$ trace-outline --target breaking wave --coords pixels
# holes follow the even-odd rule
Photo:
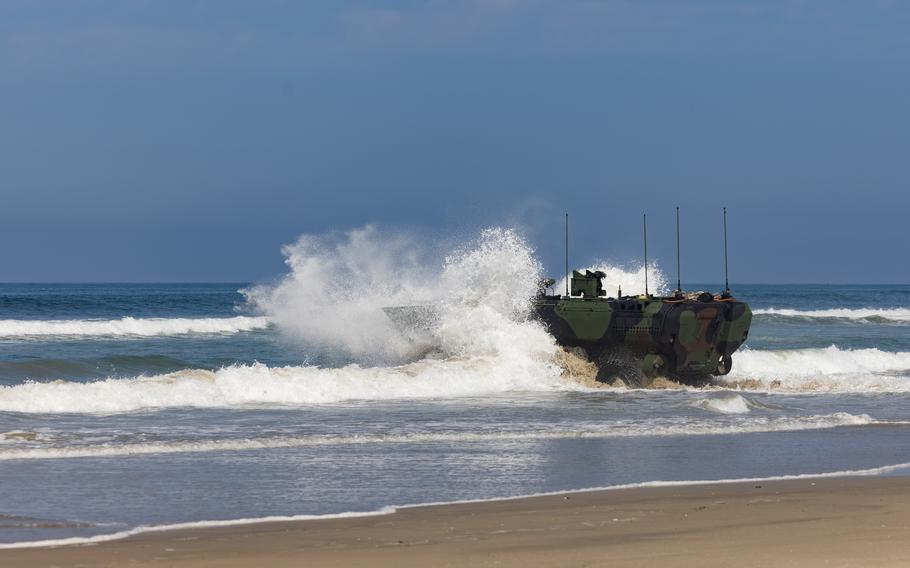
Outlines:
[[[595,428],[481,432],[435,432],[388,435],[379,434],[286,436],[241,439],[187,440],[162,442],[88,445],[78,445],[63,447],[0,447],[0,460],[51,459],[204,452],[238,451],[317,446],[377,444],[476,443],[517,443],[540,440],[719,435],[749,433],[812,430],[890,423],[876,420],[867,415],[856,415],[840,412],[831,414],[796,417],[759,417],[724,422],[668,420],[647,422],[615,421],[605,423]],[[35,440],[16,432],[24,440],[31,442]]]
[[[520,353],[464,359],[428,359],[393,367],[364,367],[353,365],[336,368],[305,366],[271,367],[261,364],[231,366],[214,371],[194,369],[154,376],[128,379],[109,379],[92,382],[32,382],[0,388],[0,411],[28,413],[113,413],[172,407],[227,407],[249,405],[271,406],[333,403],[354,400],[424,399],[472,396],[518,390],[551,390],[566,387],[557,370],[541,372],[553,363],[526,359]]]
[[[66,337],[82,336],[89,337],[97,337],[110,336],[114,337],[131,336],[140,337],[194,334],[230,334],[261,329],[269,327],[269,319],[265,317],[236,316],[225,318],[140,318],[126,317],[114,320],[0,320],[0,339],[55,336]]]
[[[555,340],[531,315],[531,307],[543,270],[532,249],[520,234],[511,229],[491,228],[459,246],[428,244],[407,235],[389,235],[372,226],[333,236],[304,236],[284,249],[289,273],[275,285],[254,287],[244,291],[250,308],[263,316],[217,320],[121,320],[114,322],[39,322],[35,332],[176,333],[181,330],[218,331],[273,326],[288,339],[345,353],[356,363],[341,367],[236,365],[214,371],[191,369],[125,379],[110,378],[91,382],[30,382],[0,388],[0,411],[31,413],[114,413],[156,408],[318,404],[357,400],[466,397],[503,392],[581,389],[579,385],[563,378]],[[397,330],[382,308],[432,304],[439,317],[430,330],[411,335]],[[600,266],[632,292],[642,274]],[[657,284],[663,280],[655,267],[652,277]]]
[[[766,308],[753,310],[753,315],[784,318],[794,318],[806,320],[818,319],[823,320],[833,319],[872,323],[910,323],[910,309],[904,308],[879,309],[873,308],[851,309],[844,308],[817,310],[805,310]]]
[[[533,392],[585,390],[582,385],[565,378],[547,351],[530,357],[525,345],[514,349],[467,357],[426,358],[402,365],[366,367],[354,364],[333,368],[309,366],[270,367],[263,364],[237,365],[214,370],[189,369],[153,376],[124,379],[112,378],[90,382],[29,382],[0,388],[0,411],[26,413],[119,413],[150,409],[193,407],[201,408],[327,404],[361,400],[438,399],[481,396],[507,392]],[[732,374],[717,380],[717,386],[790,392],[840,391],[855,392],[910,392],[910,352],[891,353],[873,349],[844,350],[833,346],[823,349],[767,351],[747,350],[737,353]],[[746,414],[754,405],[733,392],[699,400],[697,406],[720,414]]]
[[[526,240],[513,229],[491,228],[454,250],[403,234],[385,234],[373,225],[338,236],[305,235],[283,250],[290,272],[275,286],[256,286],[245,291],[250,306],[269,317],[285,335],[307,345],[320,345],[345,352],[361,363],[386,364],[415,360],[430,350],[458,357],[498,356],[508,352],[533,360],[549,359],[556,345],[539,324],[530,320],[530,306],[543,270]],[[417,337],[399,332],[382,308],[433,304],[440,317],[432,332]]]
[[[796,391],[899,392],[910,392],[910,352],[888,352],[873,348],[861,349],[842,349],[835,346],[824,348],[789,350],[758,350],[746,349],[734,355],[734,366],[730,375],[718,380],[720,384],[762,389]]]

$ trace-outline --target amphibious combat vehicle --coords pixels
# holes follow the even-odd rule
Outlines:
[[[679,206],[676,210],[677,288],[672,296],[652,296],[648,290],[647,215],[643,216],[645,294],[635,296],[623,296],[620,288],[615,298],[609,298],[602,286],[603,272],[573,271],[569,279],[569,225],[566,213],[566,280],[565,295],[547,294],[555,282],[551,279],[541,283],[541,290],[533,305],[537,318],[544,323],[560,345],[573,350],[579,350],[598,367],[598,381],[620,379],[631,385],[641,384],[643,378],[668,377],[687,383],[702,383],[711,377],[729,374],[732,367],[732,355],[747,339],[752,317],[749,306],[733,297],[729,285],[727,245],[727,210],[723,207],[723,230],[725,289],[717,295],[706,292],[683,293],[680,274]]]
[[[661,376],[674,378],[686,383],[702,383],[711,376],[726,375],[732,368],[732,354],[746,341],[752,318],[751,311],[747,304],[733,298],[729,291],[716,295],[707,292],[685,293],[678,291],[670,296],[637,295],[608,298],[602,286],[603,272],[572,272],[569,295],[552,295],[545,291],[554,283],[551,279],[543,283],[541,293],[534,302],[535,314],[560,345],[572,349],[583,349],[585,356],[599,367],[598,380],[611,381],[618,378],[633,384],[640,383],[642,378]]]

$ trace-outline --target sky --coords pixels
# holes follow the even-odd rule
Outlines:
[[[6,0],[0,4],[0,281],[63,281],[264,281],[283,273],[281,246],[304,234],[342,233],[369,224],[438,240],[466,238],[489,226],[517,226],[533,245],[550,273],[561,273],[564,212],[572,221],[572,265],[641,262],[641,214],[648,213],[650,255],[671,275],[675,270],[675,206],[681,207],[683,281],[720,282],[723,277],[721,207],[729,208],[731,280],[735,283],[909,283],[910,142],[910,3],[895,1],[578,0],[390,1],[44,1]]]

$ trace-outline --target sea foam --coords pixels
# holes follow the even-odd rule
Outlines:
[[[891,392],[910,392],[910,352],[888,352],[873,348],[861,349],[844,349],[834,346],[824,348],[789,350],[763,350],[745,349],[735,354],[733,369],[729,376],[718,379],[721,384],[754,384],[760,387],[779,390],[806,391]]]
[[[523,351],[528,358],[556,348],[552,339],[539,324],[530,320],[530,306],[543,270],[526,240],[515,230],[500,228],[485,229],[478,237],[455,247],[430,244],[405,234],[386,234],[370,225],[338,236],[303,235],[296,243],[283,249],[290,272],[275,286],[256,286],[245,291],[250,307],[269,317],[284,335],[307,346],[317,345],[346,353],[359,363],[388,364],[414,360],[429,350],[464,357]],[[439,315],[437,325],[425,335],[402,334],[384,312],[382,308],[432,304]]]
[[[772,316],[803,319],[831,319],[852,320],[862,322],[884,323],[891,322],[910,322],[910,309],[904,308],[862,308],[858,309],[838,308],[814,310],[779,309],[773,308],[753,309],[753,315],[764,316]]]
[[[28,413],[116,413],[158,408],[310,405],[359,400],[444,399],[490,395],[499,393],[585,390],[581,385],[563,377],[546,343],[535,353],[513,335],[518,345],[472,356],[430,357],[395,366],[361,366],[355,364],[333,368],[302,366],[271,367],[263,364],[236,365],[214,370],[192,369],[145,377],[112,378],[90,382],[29,382],[0,388],[0,411]],[[910,392],[910,380],[905,369],[910,369],[910,353],[892,353],[873,349],[847,350],[833,348],[769,351],[745,350],[737,354],[733,373],[717,380],[718,385],[788,392]],[[744,399],[726,395],[703,399],[698,405],[712,412],[732,414],[749,412],[750,404]]]
[[[425,360],[394,367],[363,367],[356,365],[333,368],[306,366],[271,367],[261,364],[229,366],[215,371],[195,369],[154,376],[125,379],[114,378],[91,382],[32,382],[0,388],[0,411],[31,413],[114,413],[158,408],[197,407],[269,406],[334,403],[352,400],[424,399],[474,396],[517,390],[552,390],[566,387],[557,371],[546,372],[549,363],[500,355],[465,359]]]
[[[553,428],[541,429],[527,428],[521,431],[449,432],[420,432],[397,434],[321,435],[279,436],[237,439],[213,439],[59,446],[36,444],[36,438],[19,438],[20,445],[8,444],[0,448],[0,460],[62,459],[160,454],[240,451],[319,446],[337,446],[383,444],[389,445],[446,443],[518,443],[545,440],[627,438],[680,436],[701,436],[828,429],[847,426],[882,425],[906,425],[905,422],[878,421],[865,414],[859,415],[840,412],[832,414],[791,417],[757,417],[730,421],[684,420],[609,421],[599,425],[585,428]]]
[[[112,337],[134,336],[138,337],[161,336],[193,334],[230,334],[267,328],[270,320],[265,317],[236,316],[224,318],[141,318],[125,317],[120,319],[106,320],[0,320],[0,339],[8,338],[57,336]]]

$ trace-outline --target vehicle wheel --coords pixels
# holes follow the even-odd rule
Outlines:
[[[631,388],[642,388],[644,376],[640,368],[640,364],[632,354],[623,348],[615,348],[606,351],[599,356],[597,361],[598,371],[596,380],[599,382],[612,383],[618,379]]]
[[[718,376],[722,376],[726,375],[731,371],[732,367],[732,356],[724,354],[721,358],[716,369],[714,374]]]

